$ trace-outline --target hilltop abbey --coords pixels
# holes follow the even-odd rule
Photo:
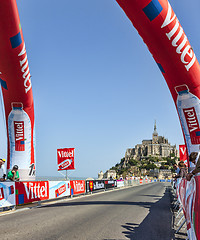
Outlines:
[[[174,154],[175,157],[178,157],[178,152],[176,148],[176,145],[171,146],[167,139],[161,136],[158,136],[156,125],[156,121],[154,125],[154,130],[152,135],[152,139],[150,140],[144,140],[143,139],[142,144],[138,144],[134,147],[136,148],[130,148],[126,150],[125,157],[125,163],[128,163],[129,159],[140,160],[150,156],[155,157],[161,158],[164,157],[168,157],[172,154]]]

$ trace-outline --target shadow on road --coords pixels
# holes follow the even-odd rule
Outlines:
[[[45,208],[60,207],[73,206],[96,205],[130,205],[131,206],[135,205],[143,207],[150,208],[152,204],[152,202],[137,202],[121,201],[83,201],[81,202],[71,202],[59,203],[48,205],[41,206],[41,208]]]
[[[123,235],[124,234],[126,238],[133,240],[168,240],[175,239],[174,234],[172,228],[172,214],[170,210],[170,188],[166,188],[164,195],[160,200],[155,203],[151,203],[149,207],[149,213],[147,216],[140,225],[133,223],[127,223],[124,225],[122,225],[122,228],[126,231],[123,231]]]

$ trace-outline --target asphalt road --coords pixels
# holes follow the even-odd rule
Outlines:
[[[142,240],[169,240],[173,239],[172,222],[172,218],[170,210],[170,193],[169,188],[170,184],[164,183],[152,183],[150,184],[134,187],[118,190],[114,190],[100,194],[94,194],[81,198],[65,201],[58,202],[54,204],[43,205],[42,207],[25,210],[20,209],[13,213],[8,215],[0,216],[0,239],[18,239],[29,240],[34,239],[48,239],[71,240],[75,239],[82,240],[123,240],[127,239]]]

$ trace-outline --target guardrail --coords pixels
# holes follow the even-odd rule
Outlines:
[[[178,212],[176,217],[179,217],[181,213],[182,215],[179,222],[178,223],[179,229],[175,232],[178,233],[181,228],[182,228],[184,224],[186,224],[188,237],[189,239],[194,240],[200,239],[200,227],[199,229],[200,223],[200,198],[199,200],[200,192],[200,175],[194,177],[189,181],[188,182],[185,178],[181,179],[181,178],[177,179],[174,183],[174,188],[176,192],[177,200],[175,206],[179,211]]]
[[[3,210],[7,210],[8,208],[35,202],[39,202],[47,200],[56,199],[63,197],[72,197],[76,195],[91,193],[103,190],[109,190],[109,189],[125,187],[143,184],[149,183],[153,181],[149,179],[141,179],[139,180],[82,180],[60,181],[38,181],[0,182],[0,207],[1,211]]]

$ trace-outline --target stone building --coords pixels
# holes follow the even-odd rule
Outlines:
[[[116,171],[114,170],[107,170],[104,174],[102,170],[98,175],[98,178],[99,180],[104,179],[110,179],[111,178],[116,179]]]
[[[142,144],[138,144],[134,147],[136,148],[130,148],[126,150],[125,157],[125,165],[130,159],[139,160],[146,158],[144,157],[149,157],[149,156],[161,158],[164,157],[168,157],[172,154],[174,154],[177,158],[178,156],[178,150],[176,149],[176,145],[171,145],[166,138],[162,136],[158,136],[156,125],[156,121],[154,125],[154,130],[152,135],[152,139],[148,140],[144,140],[143,139]]]

